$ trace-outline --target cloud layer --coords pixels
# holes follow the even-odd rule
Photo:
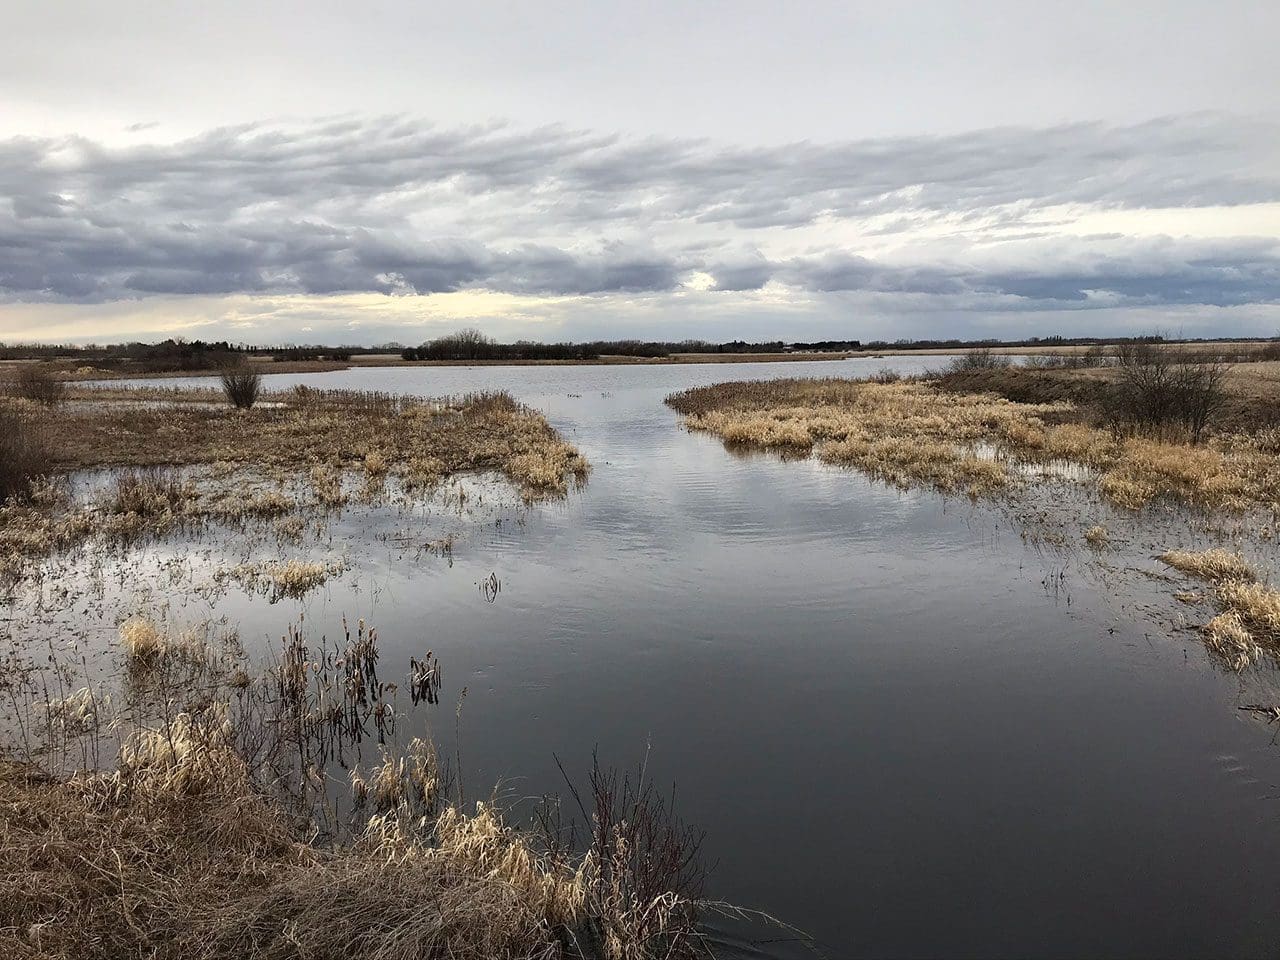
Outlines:
[[[520,130],[500,125],[448,130],[402,119],[334,120],[296,126],[255,125],[220,129],[177,143],[133,142],[111,147],[79,137],[0,140],[0,301],[97,303],[153,297],[365,293],[404,295],[483,290],[537,297],[662,295],[692,289],[727,298],[767,288],[809,298],[841,293],[879,295],[943,309],[1002,311],[1174,305],[1232,306],[1280,303],[1279,232],[1235,229],[1235,210],[1280,210],[1279,124],[1213,114],[1165,118],[1134,126],[1075,124],[1043,129],[1005,128],[956,135],[749,148],[673,139],[638,140],[559,128]],[[1211,212],[1184,233],[1144,227],[1147,211]],[[1091,233],[1080,225],[1101,215],[1121,228]]]

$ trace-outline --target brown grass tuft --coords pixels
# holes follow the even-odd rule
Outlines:
[[[1218,548],[1202,551],[1168,551],[1157,558],[1162,562],[1184,573],[1206,580],[1216,582],[1230,580],[1252,581],[1256,579],[1256,571],[1240,554]]]
[[[1097,548],[1105,547],[1110,541],[1110,533],[1108,529],[1105,525],[1093,525],[1085,532],[1084,537],[1087,543],[1091,546]]]

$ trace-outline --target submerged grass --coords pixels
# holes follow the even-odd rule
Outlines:
[[[215,576],[216,580],[232,580],[248,591],[255,591],[268,596],[272,603],[285,598],[297,599],[322,586],[332,578],[341,575],[345,569],[344,563],[334,561],[328,562],[308,561],[295,558],[284,561],[268,561],[242,564],[230,570],[221,571]]]

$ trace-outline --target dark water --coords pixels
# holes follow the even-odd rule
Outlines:
[[[451,751],[455,700],[465,685],[460,752],[467,784],[515,799],[564,790],[552,754],[584,771],[595,748],[604,760],[629,766],[647,755],[649,776],[677,784],[680,810],[708,830],[712,896],[773,913],[814,935],[830,956],[1271,956],[1280,944],[1271,873],[1280,856],[1280,753],[1271,730],[1236,709],[1243,697],[1237,679],[1215,670],[1190,635],[1174,636],[1136,610],[1141,597],[1025,544],[1000,512],[926,494],[900,494],[842,470],[766,456],[735,457],[711,437],[686,433],[661,399],[671,390],[729,379],[866,373],[887,363],[877,360],[814,364],[621,367],[397,368],[271,378],[271,388],[299,383],[435,395],[502,386],[543,411],[594,464],[590,483],[563,503],[537,507],[520,523],[484,524],[456,547],[452,567],[436,557],[405,558],[373,545],[347,579],[304,602],[309,623],[334,624],[342,613],[378,624],[388,664],[431,647],[444,664],[445,704],[432,720]],[[278,636],[297,607],[245,602],[244,633]],[[791,944],[740,945],[744,955],[804,955]],[[476,587],[492,572],[502,587],[492,603]],[[896,363],[908,371],[946,358],[914,358]]]

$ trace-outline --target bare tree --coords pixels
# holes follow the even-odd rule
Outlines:
[[[1200,443],[1208,426],[1223,406],[1226,398],[1224,385],[1229,366],[1219,354],[1195,354],[1179,351],[1163,343],[1159,334],[1120,344],[1117,349],[1121,388],[1113,415],[1116,421],[1134,424],[1157,432],[1174,425],[1186,428],[1193,443]]]

